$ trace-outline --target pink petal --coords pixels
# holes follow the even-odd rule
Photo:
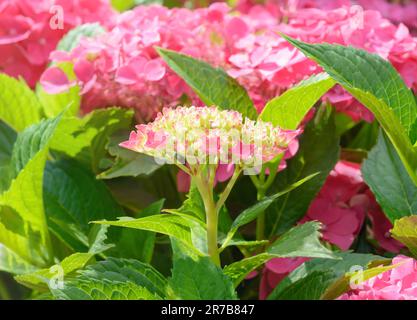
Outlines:
[[[148,81],[157,81],[161,80],[164,76],[166,71],[166,69],[162,63],[158,60],[152,60],[148,62],[147,62],[145,66],[144,72]]]
[[[41,77],[40,82],[45,91],[51,94],[56,94],[64,92],[74,85],[74,83],[70,83],[68,78],[66,74],[59,68],[55,67],[51,67],[44,72]]]

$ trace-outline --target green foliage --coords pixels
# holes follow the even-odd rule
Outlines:
[[[270,235],[281,234],[287,230],[304,216],[311,202],[314,198],[321,188],[330,171],[333,169],[339,158],[339,138],[335,133],[335,127],[333,118],[328,109],[321,109],[314,120],[307,125],[304,132],[299,141],[300,145],[299,150],[295,156],[287,161],[287,168],[281,172],[277,174],[274,184],[270,187],[271,193],[276,193],[286,189],[290,185],[315,173],[319,172],[319,174],[292,191],[277,199],[266,211],[266,219]]]
[[[269,260],[275,257],[310,257],[334,259],[338,259],[338,257],[334,255],[334,253],[322,245],[319,240],[321,235],[319,234],[320,223],[316,222],[307,222],[307,223],[294,227],[280,237],[268,248],[266,252],[242,260],[231,264],[225,267],[224,272],[233,279],[236,286],[252,271],[262,265]]]
[[[322,73],[320,74],[311,76],[309,79],[301,82],[296,86],[288,90],[281,95],[273,99],[267,103],[260,116],[261,120],[271,122],[274,126],[278,126],[285,129],[297,129],[301,122],[308,112],[323,95],[334,86],[335,81],[326,74]]]
[[[48,153],[50,141],[56,127],[60,120],[60,115],[56,118],[44,121],[28,128],[19,134],[13,147],[10,177],[16,177],[10,183],[8,189],[0,197],[0,242],[23,259],[36,266],[44,266],[50,263],[52,258],[52,250],[43,201],[43,189],[42,185],[44,169]]]
[[[44,112],[47,118],[51,118],[56,116],[65,110],[65,114],[68,116],[74,116],[78,114],[81,104],[81,100],[80,89],[78,85],[74,85],[65,92],[57,94],[50,94],[45,91],[39,83],[36,88],[36,93],[39,100],[43,107]],[[76,79],[75,75],[73,71],[73,65],[70,61],[56,65],[67,75],[68,79],[72,81]]]
[[[229,277],[223,273],[221,269],[214,264],[208,257],[197,257],[195,260],[190,257],[174,257],[174,264],[170,284],[177,299],[188,300],[229,300],[237,298],[233,283]]]
[[[382,258],[369,254],[360,254],[347,252],[335,253],[335,255],[341,259],[333,259],[317,258],[307,261],[282,280],[268,297],[269,300],[302,299],[320,299],[330,285],[350,271],[357,270],[361,267],[364,268],[371,262]]]
[[[51,143],[51,149],[58,151],[70,157],[74,158],[92,168],[94,172],[98,172],[100,162],[105,156],[107,152],[105,147],[108,143],[109,136],[118,131],[128,128],[132,121],[133,111],[119,108],[108,108],[94,111],[82,118],[72,117],[65,117],[59,125]]]
[[[371,110],[395,147],[413,182],[417,185],[417,153],[412,146],[417,141],[417,106],[415,98],[393,66],[388,62],[377,55],[368,53],[363,50],[336,45],[322,44],[307,44],[284,36],[288,41],[321,66],[334,79],[356,98]]]
[[[164,298],[167,292],[167,280],[159,272],[149,265],[133,260],[110,258],[106,260],[87,267],[86,269],[81,271],[77,277],[65,282],[65,287],[62,289],[57,289],[51,290],[56,299],[70,300],[152,300]]]
[[[381,131],[379,135],[377,145],[368,153],[368,157],[362,166],[362,172],[366,183],[371,189],[386,215],[393,224],[396,219],[417,213],[417,188],[408,174],[395,149],[386,135]]]
[[[198,95],[207,106],[215,105],[223,109],[228,109],[237,110],[245,116],[251,119],[256,119],[257,113],[253,104],[244,88],[240,86],[236,80],[227,75],[225,71],[219,68],[214,68],[205,62],[197,60],[189,56],[174,52],[174,51],[158,48],[158,52],[172,70],[178,74]]]
[[[36,96],[23,80],[17,80],[4,74],[0,74],[0,119],[6,123],[16,131],[22,131],[27,127],[40,121],[42,116],[43,110],[41,105]]]
[[[394,227],[391,231],[392,236],[399,241],[406,245],[407,247],[413,255],[413,256],[417,258],[417,218],[416,214],[411,216],[402,218],[395,221]]]
[[[15,280],[24,285],[30,288],[34,289],[38,291],[44,291],[48,290],[50,282],[56,283],[55,280],[59,281],[59,277],[63,278],[72,274],[77,270],[84,268],[94,255],[91,253],[77,253],[65,258],[62,262],[53,266],[49,268],[39,270],[35,272],[19,275],[15,277]]]
[[[145,230],[159,233],[174,237],[190,247],[190,248],[194,248],[192,241],[191,232],[190,227],[194,225],[190,221],[181,216],[172,214],[157,214],[137,219],[126,217],[121,218],[117,221],[94,221],[94,223],[102,224],[106,225]]]
[[[161,167],[153,158],[144,154],[135,152],[119,146],[119,143],[127,139],[128,135],[123,132],[122,135],[116,134],[110,137],[107,149],[110,155],[115,159],[112,163],[110,168],[99,174],[97,178],[104,179],[111,179],[128,176],[132,176],[135,177],[143,175],[151,175],[156,170]]]
[[[100,219],[113,219],[125,215],[124,211],[114,199],[103,182],[96,179],[93,173],[74,160],[60,160],[53,162],[49,162],[46,167],[44,178],[44,195],[45,209],[47,214],[49,226],[55,235],[63,241],[71,248],[75,251],[82,252],[87,250],[89,245],[88,236],[92,225],[89,222]]]

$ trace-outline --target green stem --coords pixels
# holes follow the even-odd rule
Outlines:
[[[195,182],[198,189],[203,200],[205,208],[206,213],[207,235],[207,241],[208,253],[214,263],[218,266],[220,266],[220,260],[219,251],[217,243],[218,215],[217,217],[216,205],[214,201],[211,187],[205,183],[198,177],[196,177]]]
[[[216,205],[216,211],[218,215],[220,211],[225,202],[234,186],[242,170],[238,168],[235,170],[233,175],[229,181],[226,187],[223,191],[219,198],[219,199]]]
[[[256,229],[256,240],[263,240],[265,237],[265,212],[261,212],[258,216],[257,218]],[[262,200],[265,196],[265,188],[262,187],[257,190],[257,199],[258,201]]]

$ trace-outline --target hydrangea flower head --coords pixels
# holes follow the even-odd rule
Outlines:
[[[205,164],[233,164],[248,168],[258,166],[273,159],[279,155],[285,153],[291,141],[295,139],[300,132],[296,130],[290,131],[275,127],[269,122],[255,121],[245,118],[237,111],[221,110],[216,107],[193,107],[164,108],[152,123],[137,125],[136,130],[132,132],[128,141],[122,143],[121,146],[137,152],[143,153],[174,163],[186,164],[190,166]]]
[[[0,71],[14,77],[23,77],[30,86],[34,87],[47,65],[50,53],[54,50],[62,37],[73,28],[84,23],[98,22],[105,27],[111,27],[115,21],[116,14],[107,0],[75,0],[71,1],[63,0],[2,0],[0,4]]]

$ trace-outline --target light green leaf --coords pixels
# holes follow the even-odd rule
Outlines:
[[[29,127],[19,134],[13,148],[10,166],[13,179],[25,167],[32,158],[42,150],[47,149],[53,136],[56,132],[57,127],[61,120],[61,116],[52,119],[44,120],[38,124]]]
[[[29,263],[28,262],[6,247],[0,243],[0,271],[2,271],[13,274],[21,274],[35,271],[37,268]]]
[[[141,230],[145,230],[163,234],[174,237],[191,247],[193,246],[192,243],[190,227],[191,226],[189,221],[180,216],[172,214],[162,214],[160,215],[154,215],[142,218],[137,219],[127,218],[128,217],[123,218],[118,221],[94,221],[94,223],[116,226],[121,227],[132,228]]]
[[[295,156],[287,161],[287,168],[279,173],[270,189],[270,193],[276,193],[286,189],[290,185],[314,173],[319,172],[319,174],[299,187],[276,200],[266,211],[267,231],[271,236],[285,232],[304,216],[311,202],[315,197],[324,183],[329,173],[334,167],[339,159],[339,137],[336,135],[333,117],[330,113],[331,109],[320,109],[314,120],[309,123],[299,141],[300,145],[298,152]]]
[[[260,116],[261,120],[271,122],[274,126],[278,126],[285,129],[297,129],[299,125],[308,112],[323,95],[334,86],[335,81],[325,73],[321,73],[310,77],[310,78],[301,82],[294,87],[288,90],[281,95],[271,100],[267,103]]]
[[[109,258],[107,260],[88,266],[85,270],[81,271],[80,275],[69,281],[65,282],[65,288],[51,291],[57,299],[76,300],[152,300],[165,298],[168,284],[166,279],[156,270],[152,266],[133,260]]]
[[[11,181],[9,189],[0,196],[0,242],[31,264],[38,266],[48,265],[52,258],[52,248],[44,209],[42,184],[44,169],[50,141],[56,127],[60,120],[60,116],[29,127],[19,134],[13,148],[11,166],[15,179]]]
[[[417,188],[409,176],[394,147],[385,134],[381,131],[379,135],[377,145],[368,153],[368,157],[362,166],[362,173],[365,181],[371,189],[386,215],[393,224],[396,219],[417,213]]]
[[[42,116],[42,107],[36,96],[23,80],[17,80],[4,74],[0,74],[0,119],[6,123],[16,131],[22,131],[27,127],[40,121]]]
[[[112,256],[124,258],[133,258],[143,262],[150,263],[152,259],[155,243],[155,233],[153,232],[142,230],[137,230],[129,228],[117,228],[118,234],[112,235],[112,239],[116,245],[109,253]],[[146,217],[159,214],[163,207],[165,199],[161,199],[153,203],[141,211],[138,215],[140,217]],[[141,244],[132,246],[132,243]]]
[[[107,152],[105,146],[107,145],[109,136],[116,132],[130,127],[132,120],[133,114],[132,110],[117,108],[108,108],[94,111],[82,118],[72,117],[68,117],[64,118],[58,127],[51,143],[51,149],[58,151],[91,166],[94,172],[98,171],[99,164]]]
[[[84,268],[94,255],[95,254],[89,253],[76,253],[67,257],[59,263],[49,268],[43,269],[30,273],[16,276],[15,280],[21,284],[38,291],[47,291],[51,280],[55,284],[54,278],[59,281],[60,279],[65,281],[65,277],[73,273],[77,270]]]
[[[377,55],[368,53],[363,50],[338,45],[320,44],[307,44],[284,36],[288,41],[321,66],[334,79],[356,98],[374,113],[376,118],[391,140],[413,181],[417,185],[417,153],[412,146],[417,141],[417,107],[415,99],[412,93],[407,87],[402,79],[391,64]]]
[[[74,85],[65,92],[57,94],[48,94],[39,83],[36,88],[36,94],[41,104],[42,104],[45,115],[49,118],[55,117],[59,114],[65,110],[65,114],[68,116],[74,116],[78,114],[81,104],[81,100],[80,89],[78,85]],[[77,79],[73,71],[73,64],[69,62],[65,62],[57,65],[67,76],[70,81]]]
[[[57,50],[70,52],[73,49],[78,46],[79,42],[83,37],[88,38],[94,37],[99,35],[105,33],[105,29],[98,23],[87,23],[76,27],[67,33],[60,41],[57,46]]]
[[[222,109],[233,110],[237,110],[245,116],[251,119],[255,120],[257,116],[257,112],[252,102],[244,88],[238,84],[236,80],[227,75],[225,71],[219,68],[214,68],[205,62],[197,60],[189,56],[169,50],[158,48],[157,51],[173,71],[177,73],[198,95],[207,106],[215,105]]]
[[[395,221],[394,227],[391,231],[392,236],[397,240],[403,243],[409,249],[413,256],[417,258],[417,215],[411,215],[413,216],[405,217]]]

